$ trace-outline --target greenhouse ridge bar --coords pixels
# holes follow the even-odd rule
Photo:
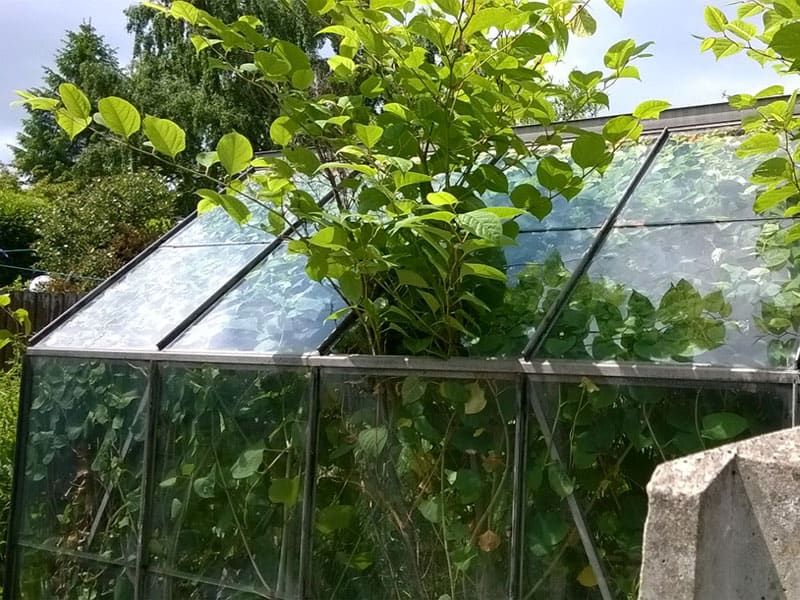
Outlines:
[[[307,280],[303,264],[284,250],[291,231],[275,238],[209,214],[189,218],[37,337],[25,357],[5,586],[6,598],[60,597],[75,590],[101,598],[438,598],[455,590],[457,598],[567,599],[579,591],[605,600],[635,593],[645,483],[654,464],[728,439],[797,424],[799,346],[794,332],[769,326],[769,319],[791,296],[794,259],[768,254],[768,242],[786,221],[777,215],[753,216],[748,165],[733,159],[740,114],[720,105],[667,111],[648,127],[646,138],[568,205],[561,201],[543,223],[521,222],[520,246],[507,249],[508,307],[498,307],[497,339],[475,340],[470,356],[451,359],[340,354],[354,319],[323,320],[340,307],[328,286]],[[188,260],[196,267],[171,291],[162,268]],[[520,127],[521,138],[532,139],[540,132]],[[321,204],[331,197],[323,186],[316,195]],[[602,127],[601,118],[580,125]]]

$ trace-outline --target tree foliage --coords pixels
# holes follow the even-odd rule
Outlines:
[[[66,138],[59,129],[58,115],[35,110],[28,106],[28,114],[23,121],[16,145],[12,147],[14,165],[25,179],[34,182],[42,180],[60,181],[83,176],[93,176],[126,166],[129,152],[116,145],[109,145],[102,137],[86,132],[73,139]],[[115,51],[109,46],[91,24],[85,23],[76,31],[67,31],[61,47],[57,53],[52,68],[45,68],[41,87],[27,91],[31,95],[53,95],[57,93],[60,85],[69,82],[77,85],[93,97],[101,97],[118,91],[125,85],[125,78],[118,62]]]
[[[91,288],[100,280],[110,275],[131,259],[170,227],[176,214],[175,197],[158,174],[143,169],[134,174],[121,174],[102,177],[86,181],[37,186],[36,191],[49,199],[41,217],[40,236],[35,245],[39,268],[61,274],[57,279],[59,286],[82,290]]]

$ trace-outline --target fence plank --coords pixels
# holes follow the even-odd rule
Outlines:
[[[37,332],[53,321],[70,307],[78,301],[81,295],[71,292],[67,293],[16,291],[11,293],[11,309],[23,308],[28,311],[33,333]],[[0,329],[16,330],[16,326],[12,319],[4,312],[0,310]],[[0,350],[0,369],[10,357],[10,349],[7,347]]]

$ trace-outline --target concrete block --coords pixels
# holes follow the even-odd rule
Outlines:
[[[800,600],[800,427],[753,438],[662,464],[655,471],[648,486],[649,507],[644,536],[644,546],[639,600]]]

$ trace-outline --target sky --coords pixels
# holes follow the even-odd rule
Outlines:
[[[686,106],[723,101],[726,93],[755,92],[779,81],[777,75],[743,56],[736,56],[716,63],[712,54],[699,54],[699,42],[691,34],[703,35],[706,31],[702,12],[708,0],[627,0],[623,17],[619,18],[600,0],[592,0],[593,11],[598,23],[598,32],[593,38],[575,39],[561,69],[572,67],[587,71],[602,67],[602,57],[609,46],[620,39],[633,38],[639,43],[653,40],[652,57],[639,62],[642,82],[633,80],[622,82],[611,90],[611,113],[629,112],[644,99],[664,99],[676,106]],[[8,162],[12,155],[7,146],[14,140],[25,110],[8,105],[15,99],[14,90],[35,86],[40,82],[43,66],[50,65],[66,30],[76,28],[84,21],[90,21],[116,50],[122,64],[129,62],[131,41],[125,29],[124,8],[131,4],[129,0],[0,0],[0,54],[3,58],[0,68],[0,162]],[[727,1],[717,0],[716,4],[723,8]]]

